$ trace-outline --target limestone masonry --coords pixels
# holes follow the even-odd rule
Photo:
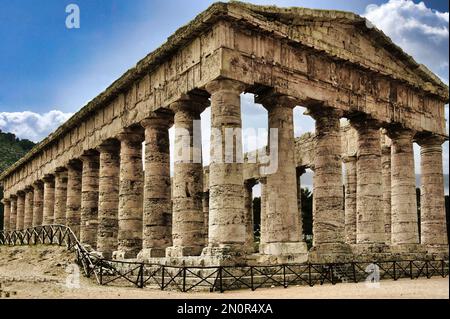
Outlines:
[[[4,231],[10,231],[50,224],[68,225],[83,243],[107,258],[144,260],[175,264],[209,265],[339,261],[448,256],[442,159],[442,144],[446,139],[444,106],[449,100],[448,87],[424,66],[417,63],[362,17],[348,12],[262,6],[231,2],[216,3],[170,37],[165,44],[147,56],[0,176],[0,182],[4,190]],[[226,129],[240,129],[242,125],[240,97],[243,92],[254,93],[255,101],[267,108],[269,128],[278,128],[278,169],[274,172],[264,171],[264,162],[248,160],[257,152],[243,155],[241,138],[234,139],[231,155],[226,153],[227,145],[215,132],[211,134],[211,164],[204,168],[201,162],[201,147],[192,137],[196,128],[194,124],[206,107],[211,107],[211,131],[226,134]],[[303,234],[298,192],[302,173],[308,168],[314,171],[313,247],[308,250]],[[175,160],[172,180],[170,174],[168,129],[173,126],[176,132],[187,131],[192,138],[175,140],[176,145],[188,150],[190,163]],[[294,139],[293,107],[304,106],[317,125],[315,131]],[[258,249],[254,244],[251,187],[261,183],[261,236]],[[413,141],[421,146],[421,225],[419,233],[415,186]]]

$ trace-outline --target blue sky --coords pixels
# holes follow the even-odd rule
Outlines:
[[[136,62],[159,46],[178,28],[187,23],[214,1],[204,0],[189,1],[181,0],[70,0],[22,0],[18,1],[0,0],[0,129],[14,132],[20,137],[39,141],[103,90]],[[326,9],[335,9],[351,11],[367,17],[421,63],[426,65],[448,83],[448,0],[419,1],[403,0],[356,0],[352,1],[318,0],[256,0],[248,2],[259,4],[274,4],[280,6],[299,6]],[[251,97],[244,97],[243,119],[244,127],[265,127],[267,123],[266,114],[262,108],[251,103]],[[78,4],[81,12],[81,29],[69,29],[65,28],[66,6],[71,3]],[[313,129],[314,121],[302,115],[303,109],[299,107],[295,110],[296,135]],[[445,146],[445,160],[448,167],[448,142]],[[202,134],[207,141],[208,135],[207,131]],[[202,119],[210,117],[206,111]],[[446,112],[448,119],[448,106]]]

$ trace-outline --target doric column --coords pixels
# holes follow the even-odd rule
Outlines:
[[[341,261],[351,254],[350,246],[345,243],[345,219],[343,197],[343,188],[341,154],[340,119],[342,114],[337,110],[320,106],[309,111],[312,116],[316,121],[315,124],[316,128],[315,137],[316,143],[315,150],[314,201],[313,230],[313,247],[310,253],[310,259],[313,261],[317,260],[322,262],[329,261]]]
[[[32,227],[33,215],[33,200],[34,196],[33,189],[31,186],[29,186],[25,188],[25,197],[24,218],[24,229],[27,229]]]
[[[391,242],[393,247],[396,246],[402,251],[407,250],[409,245],[415,251],[419,242],[417,208],[415,178],[414,162],[413,147],[413,133],[411,130],[400,128],[388,130],[388,135],[391,139],[392,143],[391,150],[391,221],[392,225]]]
[[[386,238],[385,243],[390,246],[391,242],[391,147],[384,145],[382,148],[382,180],[383,202],[383,207],[385,227],[385,236]]]
[[[208,100],[198,98],[188,97],[172,104],[170,108],[175,112],[174,123],[175,130],[173,192],[172,203],[173,201],[173,211],[172,236],[173,246],[167,249],[167,256],[174,256],[200,255],[205,245],[204,234],[203,230],[204,226],[204,218],[202,206],[203,186],[203,175],[201,141],[201,136],[200,115],[203,110],[207,106]]]
[[[36,181],[33,185],[34,190],[33,207],[33,217],[32,226],[34,227],[41,226],[43,222],[43,209],[44,185],[42,181]]]
[[[266,236],[267,238],[267,222],[266,224],[267,218],[267,188],[266,177],[264,177],[259,179],[261,191],[261,198],[260,202],[261,202],[260,213],[260,248],[261,246],[267,243]],[[262,251],[261,250],[259,247],[259,251]]]
[[[295,148],[293,114],[293,109],[297,104],[296,100],[288,96],[269,94],[256,97],[255,101],[262,104],[268,111],[268,124],[270,130],[278,130],[278,136],[277,147],[269,144],[269,149],[277,149],[277,162],[276,171],[268,173],[266,181],[266,192],[267,196],[266,213],[266,242],[260,246],[260,253],[271,255],[300,254],[307,252],[306,244],[303,240],[302,228],[297,199],[296,163],[294,154]],[[271,163],[271,166],[276,164]]]
[[[10,219],[9,228],[11,231],[15,231],[17,228],[17,195],[11,195],[10,198]]]
[[[3,229],[6,233],[7,232],[10,230],[10,223],[11,207],[11,203],[9,199],[4,198],[2,201],[4,208]]]
[[[296,175],[297,195],[297,202],[299,218],[299,227],[302,231],[302,237],[303,241],[305,236],[304,237],[303,228],[304,230],[303,223],[302,202],[302,188],[301,177],[306,171],[304,167],[296,167]]]
[[[379,123],[373,119],[358,117],[352,119],[351,123],[357,132],[357,198],[357,217],[356,240],[357,244],[384,245],[385,241],[385,230],[384,215],[382,201],[383,196],[382,191],[382,173],[381,150],[381,135]]]
[[[50,225],[54,223],[54,213],[55,191],[55,182],[54,175],[45,175],[43,179],[44,183],[44,196],[43,219],[43,224],[46,225]]]
[[[203,217],[204,223],[203,230],[203,234],[204,242],[207,243],[208,239],[208,229],[209,221],[208,223],[209,215],[209,191],[205,191],[207,192],[203,192],[202,203]]]
[[[97,242],[98,216],[99,183],[99,155],[97,151],[93,150],[88,150],[81,156],[82,164],[82,174],[81,197],[81,211],[80,234],[80,239],[81,243],[89,245],[96,250]]]
[[[100,153],[99,184],[98,226],[97,243],[97,250],[102,253],[103,257],[107,258],[111,258],[113,252],[117,250],[118,244],[118,218],[119,196],[120,155],[120,141],[111,139],[102,143],[98,149]]]
[[[256,183],[252,180],[244,182],[244,200],[246,228],[246,238],[245,245],[247,253],[254,253],[254,233],[253,229],[254,229],[253,206],[253,187]]]
[[[142,248],[142,236],[143,226],[142,222],[143,214],[143,177],[142,154],[142,142],[144,139],[144,133],[142,127],[136,128],[129,128],[117,137],[121,141],[120,154],[120,170],[118,224],[119,228],[118,233],[118,250],[114,253],[114,257],[119,259],[128,258],[135,258]]]
[[[71,228],[75,235],[79,238],[80,234],[81,212],[81,197],[82,175],[82,162],[78,160],[74,160],[69,162],[68,166],[67,197],[66,212],[67,226]]]
[[[67,192],[67,168],[62,167],[57,169],[55,172],[55,186],[54,219],[53,223],[60,225],[66,225],[66,214]]]
[[[25,203],[25,192],[23,191],[18,191],[17,194],[17,213],[16,230],[21,231],[19,230],[24,230],[24,223]]]
[[[212,81],[205,87],[211,95],[211,127],[210,148],[211,162],[209,167],[210,203],[208,247],[204,251],[204,255],[232,255],[242,251],[245,243],[245,220],[243,190],[243,159],[241,133],[241,118],[240,95],[244,88],[242,84],[236,81],[221,79]]]
[[[421,237],[421,242],[430,252],[437,251],[448,252],[447,226],[445,208],[445,201],[442,156],[442,143],[446,140],[442,137],[438,136],[429,136],[418,139],[421,148]]]
[[[345,156],[343,160],[345,171],[345,178],[344,182],[345,188],[345,242],[348,244],[356,244],[356,232],[357,224],[356,226],[357,214],[357,178],[356,155],[351,156]]]

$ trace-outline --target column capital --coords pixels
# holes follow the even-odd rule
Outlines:
[[[138,143],[139,142],[143,142],[145,138],[144,135],[144,128],[141,126],[134,126],[130,127],[124,128],[122,132],[121,132],[116,136],[119,141],[124,142],[134,142]]]
[[[9,199],[11,200],[9,201],[13,201],[17,200],[17,195],[16,194],[12,194],[13,195],[10,195]]]
[[[342,110],[327,106],[322,105],[318,105],[316,106],[309,106],[304,114],[306,115],[310,115],[313,119],[318,120],[316,119],[326,117],[331,118],[335,118],[339,119],[343,117],[344,113]]]
[[[46,174],[45,176],[44,174],[43,181],[47,183],[54,182],[54,175],[52,174]]]
[[[5,198],[4,197],[1,201],[2,204],[6,205],[8,203],[9,204],[10,203],[10,199]]]
[[[55,174],[59,174],[63,173],[67,171],[67,168],[64,166],[59,166],[61,167],[57,167],[55,170]]]
[[[25,194],[25,190],[20,190],[16,192],[18,198],[19,197],[23,197]]]
[[[449,137],[435,134],[417,134],[416,138],[415,136],[415,141],[421,146],[441,146],[444,142],[448,140],[448,138]]]
[[[173,116],[171,113],[165,112],[153,112],[150,116],[141,121],[141,123],[142,127],[146,128],[151,127],[157,127],[163,129],[169,129],[170,127],[173,123]]]
[[[96,148],[97,151],[106,153],[113,152],[119,152],[120,148],[120,141],[116,139],[108,139],[104,141]]]
[[[92,149],[84,151],[82,155],[80,156],[80,160],[84,162],[87,161],[89,162],[94,161],[98,161],[99,153],[97,150]]]
[[[41,188],[43,185],[43,181],[41,180],[37,180],[32,183],[32,187],[35,189],[37,188]]]
[[[187,112],[193,115],[193,117],[199,117],[200,115],[210,103],[208,97],[199,95],[188,94],[184,94],[180,99],[170,104],[168,107],[176,113],[181,111],[183,112]]]
[[[412,129],[407,128],[398,126],[389,126],[384,128],[387,130],[385,131],[387,136],[391,139],[397,139],[401,137],[406,137],[411,139],[414,137],[415,133],[416,132]]]
[[[70,159],[67,165],[68,170],[69,169],[80,170],[82,169],[82,161],[78,159],[72,159],[71,161]]]
[[[34,188],[30,185],[28,185],[25,187],[25,191],[26,193],[34,191]]]
[[[270,109],[276,107],[281,107],[294,108],[299,104],[297,99],[291,96],[283,94],[278,93],[271,90],[270,91],[259,95],[255,97],[255,103],[262,104],[266,109]]]
[[[236,91],[243,92],[246,86],[245,84],[239,81],[224,78],[220,78],[212,81],[207,84],[206,83],[205,89],[211,94],[218,91],[231,91],[235,92]]]
[[[356,130],[369,128],[374,129],[379,129],[383,128],[381,122],[368,116],[364,114],[363,114],[355,116],[349,117],[349,121],[352,127],[354,127]]]

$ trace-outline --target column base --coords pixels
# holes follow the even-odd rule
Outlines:
[[[353,254],[350,245],[343,243],[322,243],[314,246],[310,249],[308,256],[308,261],[311,263],[343,263],[348,262],[353,260]]]
[[[158,258],[165,257],[166,255],[166,249],[164,248],[144,248],[138,253],[137,258],[138,260],[143,261],[149,260],[151,258]]]
[[[308,252],[307,246],[305,242],[275,242],[269,243],[260,244],[260,251],[259,249],[260,254],[273,255],[289,255],[304,254]]]
[[[227,265],[245,265],[245,258],[246,254],[244,246],[236,245],[228,245],[212,246],[212,245],[204,248],[201,254],[201,256],[208,259],[208,264],[212,264],[220,266]]]
[[[442,258],[447,258],[448,260],[449,252],[449,246],[447,245],[428,245],[424,244],[426,245],[422,245],[423,249],[429,254],[437,255]]]
[[[391,260],[392,256],[391,251],[389,246],[383,243],[361,243],[357,244],[352,244],[351,247],[354,257],[354,261],[364,262],[385,261]]]
[[[165,256],[168,257],[176,257],[195,256],[200,256],[202,252],[203,248],[202,246],[170,246],[172,247],[168,247],[165,251]]]
[[[137,253],[134,251],[117,250],[112,253],[112,259],[114,260],[118,260],[135,259],[136,257]]]

